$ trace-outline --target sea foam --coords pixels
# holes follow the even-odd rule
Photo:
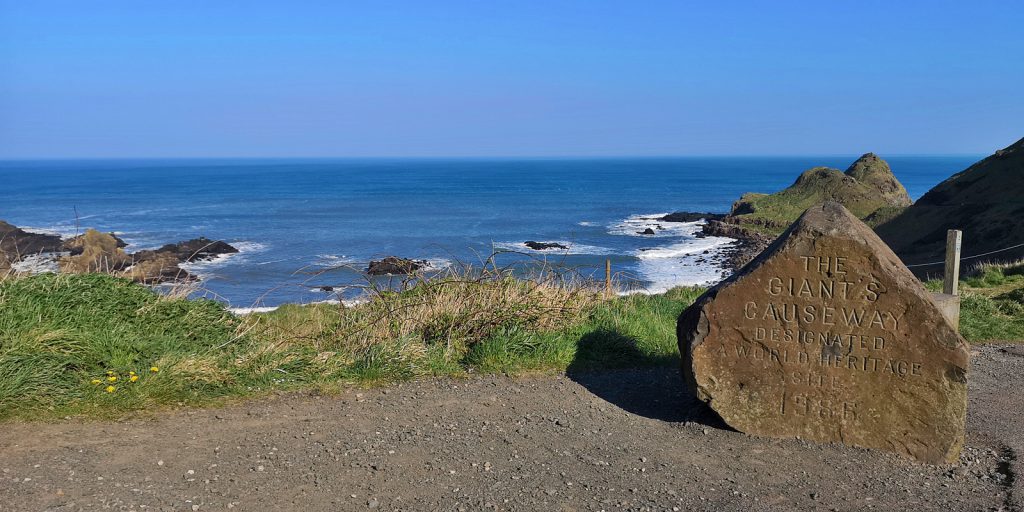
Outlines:
[[[589,245],[563,240],[543,240],[542,243],[555,243],[567,247],[567,249],[555,248],[540,250],[532,249],[525,245],[525,242],[497,242],[492,245],[496,249],[502,249],[510,251],[521,252],[533,254],[556,255],[611,255],[615,252],[608,248]]]

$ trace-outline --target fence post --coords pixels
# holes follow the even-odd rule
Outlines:
[[[611,264],[610,259],[606,259],[606,264],[605,268],[606,272],[605,281],[605,292],[606,298],[610,298],[612,295],[611,270]]]
[[[943,291],[945,294],[958,295],[958,286],[960,267],[960,261],[962,234],[961,230],[948,230],[946,241],[945,264]]]

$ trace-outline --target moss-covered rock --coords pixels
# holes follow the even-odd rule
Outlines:
[[[887,219],[892,217],[911,202],[904,188],[897,180],[886,162],[872,153],[867,153],[852,164],[846,172],[826,167],[816,167],[803,172],[791,186],[773,194],[747,193],[734,203],[731,211],[724,221],[751,231],[772,236],[779,234],[802,214],[807,208],[825,201],[834,201],[840,203],[860,219],[866,219],[875,214],[878,218]]]
[[[905,188],[895,177],[886,161],[870,152],[863,155],[846,170],[845,174],[855,179],[859,182],[878,191],[881,195],[891,206],[898,207],[910,206],[912,202]]]

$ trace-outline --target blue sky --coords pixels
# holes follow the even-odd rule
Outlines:
[[[53,157],[355,156],[517,156],[857,154],[868,151],[889,154],[989,153],[1024,136],[1024,7],[1019,2],[871,1],[786,2],[582,1],[203,1],[0,0],[0,158]]]

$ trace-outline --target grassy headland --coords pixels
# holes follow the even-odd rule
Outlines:
[[[741,228],[773,237],[780,234],[810,207],[825,201],[838,201],[858,218],[866,220],[870,225],[892,218],[912,203],[906,191],[893,174],[887,162],[872,153],[867,153],[854,162],[845,172],[827,167],[816,167],[803,172],[791,186],[773,194],[747,193],[733,204],[730,214],[723,219],[728,223]]]
[[[614,368],[678,364],[675,325],[678,314],[704,290],[680,287],[663,294],[604,298],[592,286],[555,280],[525,281],[506,275],[448,275],[396,292],[376,292],[368,302],[350,307],[326,304],[285,306],[268,313],[235,317],[218,302],[163,296],[129,280],[102,274],[64,275],[44,274],[0,280],[0,419],[61,417],[67,415],[115,417],[134,411],[177,405],[200,405],[234,397],[250,397],[279,391],[310,390],[329,393],[350,385],[366,385],[430,376],[459,377],[474,373],[508,373],[590,371]],[[962,332],[969,341],[1024,341],[1024,263],[986,267],[963,281]]]

